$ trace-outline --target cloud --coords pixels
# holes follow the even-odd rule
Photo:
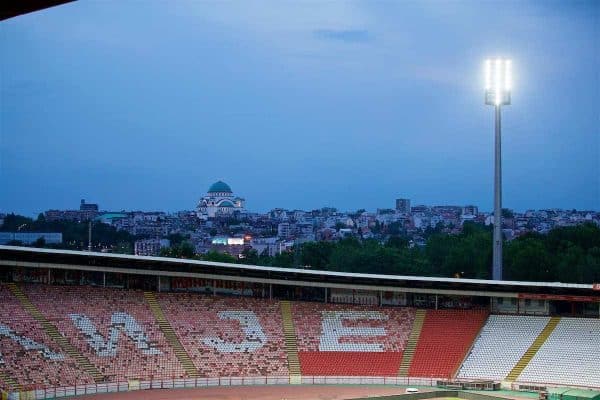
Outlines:
[[[351,43],[366,42],[372,40],[372,35],[366,30],[341,30],[322,29],[313,31],[315,37],[321,40],[327,40],[342,41],[347,43]]]

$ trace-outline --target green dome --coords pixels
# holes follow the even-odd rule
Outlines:
[[[220,192],[232,193],[232,191],[229,185],[222,181],[215,182],[217,183],[212,184],[208,190],[208,193],[222,193]]]
[[[234,207],[233,203],[229,202],[231,201],[225,200],[218,204],[219,207]]]

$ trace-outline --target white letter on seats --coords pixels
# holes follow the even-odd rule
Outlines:
[[[0,336],[4,336],[9,338],[22,346],[26,350],[37,350],[44,357],[51,360],[64,360],[64,356],[62,354],[56,353],[52,351],[46,346],[42,344],[36,342],[32,339],[17,335],[14,331],[7,326],[0,324]],[[0,364],[5,364],[1,353],[0,353]]]
[[[208,337],[203,340],[204,344],[214,348],[220,352],[224,353],[251,352],[263,347],[267,338],[261,327],[260,322],[254,312],[250,311],[223,311],[218,313],[219,318],[223,320],[238,320],[241,328],[245,334],[245,338],[242,342],[238,343],[227,342],[217,337]]]
[[[342,324],[344,320],[377,320],[382,321],[388,319],[386,315],[376,311],[322,311],[322,333],[319,346],[319,351],[370,352],[384,352],[384,345],[380,343],[355,343],[344,342],[340,343],[340,339],[344,337],[361,337],[386,336],[385,327],[372,327],[366,326],[360,327],[356,326],[350,327],[346,327]]]
[[[96,351],[99,356],[115,356],[117,351],[117,345],[121,330],[132,340],[134,341],[138,349],[141,349],[143,354],[151,355],[162,354],[160,350],[152,346],[142,328],[132,316],[126,313],[121,312],[117,312],[112,315],[109,331],[108,340],[106,341],[89,318],[82,314],[68,314],[76,327],[84,334],[89,345]]]

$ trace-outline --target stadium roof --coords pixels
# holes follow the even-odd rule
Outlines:
[[[284,268],[159,257],[154,257],[80,251],[45,249],[0,245],[0,265],[21,265],[30,267],[102,271],[162,276],[201,277],[212,279],[233,280],[291,285],[403,291],[407,292],[451,294],[461,295],[498,296],[516,297],[523,294],[581,295],[596,298],[600,301],[600,296],[596,285],[549,282],[498,281],[475,279],[349,273],[297,268]]]
[[[0,10],[0,20],[4,20],[10,18],[24,14],[67,3],[74,1],[75,0],[5,0]]]

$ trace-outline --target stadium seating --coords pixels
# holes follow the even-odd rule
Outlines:
[[[417,312],[414,308],[296,302],[283,302],[243,297],[228,297],[182,293],[145,293],[141,291],[77,286],[53,286],[34,284],[8,287],[0,283],[0,389],[53,388],[102,382],[97,375],[107,382],[125,382],[132,380],[233,377],[298,376],[297,355],[301,374],[307,376],[397,376]],[[594,387],[600,387],[600,319],[552,318],[556,326],[548,323],[549,317],[489,315],[483,310],[426,310],[418,341],[413,337],[414,356],[404,358],[409,377],[430,378],[452,378],[463,359],[457,378],[502,380],[511,372],[519,382],[546,383]],[[534,342],[541,346],[527,365],[521,357]],[[282,314],[286,320],[285,337]]]
[[[185,376],[183,369],[156,323],[142,292],[134,290],[124,290],[77,286],[24,285],[24,291],[29,298],[40,310],[79,351],[90,360],[108,381],[121,381],[129,379],[148,379],[165,376],[176,378]]]
[[[64,386],[94,382],[91,376],[80,370],[74,360],[63,352],[59,346],[50,339],[39,323],[23,310],[20,303],[4,285],[0,285],[0,370],[15,381],[22,389],[26,389],[34,384],[45,386]],[[2,387],[6,388],[10,385],[6,382]]]
[[[550,317],[517,316],[509,315],[491,315],[484,326],[469,355],[461,367],[458,378],[474,378],[503,380],[531,345],[549,321]]]
[[[411,308],[381,308],[366,306],[328,304],[293,303],[293,315],[298,341],[298,349],[302,373],[308,375],[387,376],[397,375],[402,355],[414,320],[415,310]]]
[[[418,377],[429,377],[444,378],[451,377],[459,366],[484,323],[487,317],[487,311],[457,310],[428,310],[426,315],[417,347],[409,372],[409,376]]]
[[[280,308],[278,302],[248,298],[236,298],[204,296],[181,293],[165,293],[157,296],[167,318],[173,327],[181,343],[193,361],[201,376],[209,377],[228,376],[243,376],[288,375],[287,360],[284,343]]]
[[[517,379],[524,382],[554,383],[565,385],[573,385],[589,387],[600,387],[600,319],[569,318],[562,318],[552,333]]]

